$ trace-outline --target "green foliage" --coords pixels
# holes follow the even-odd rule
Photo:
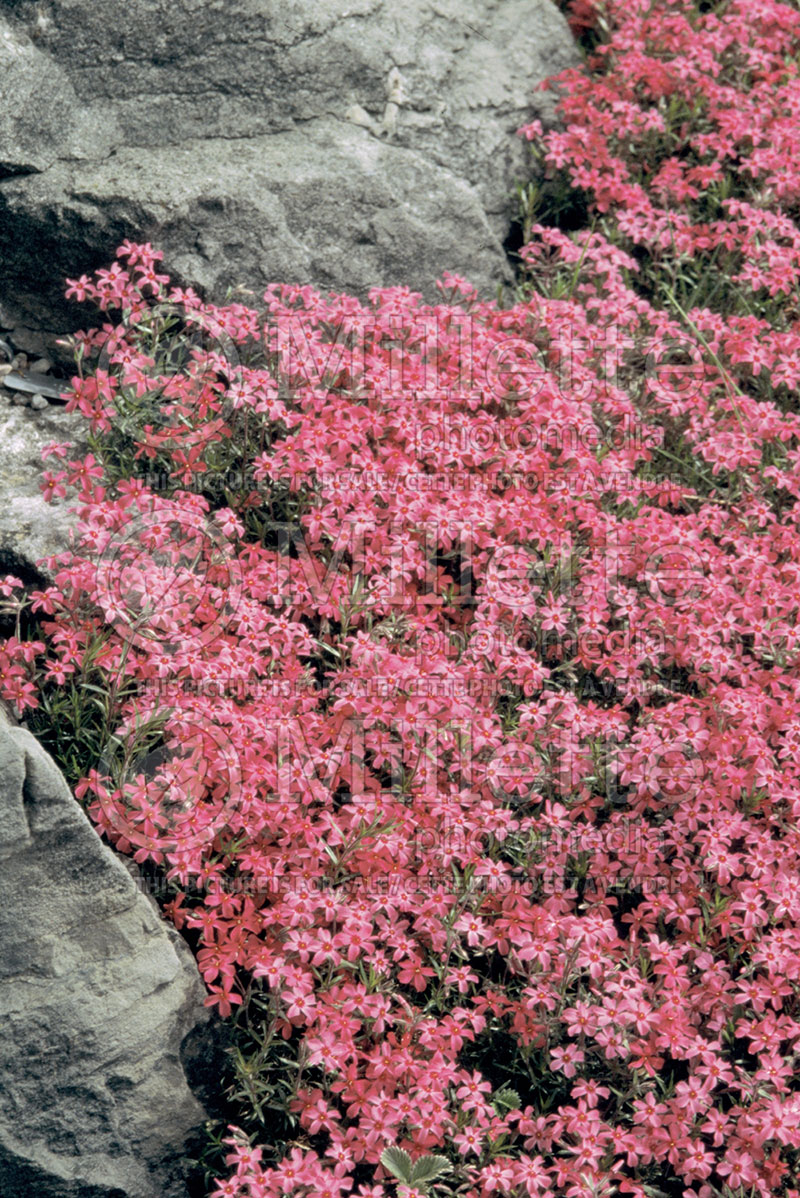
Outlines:
[[[441,1175],[452,1170],[448,1158],[438,1155],[424,1155],[414,1162],[406,1151],[395,1146],[390,1146],[381,1154],[380,1163],[400,1181],[417,1188],[424,1187]]]

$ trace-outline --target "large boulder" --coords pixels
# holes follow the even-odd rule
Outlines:
[[[185,1155],[206,1115],[187,1085],[181,1046],[193,1044],[207,1021],[203,987],[188,946],[166,925],[119,858],[99,840],[52,760],[28,731],[10,724],[0,708],[0,1116],[0,1193],[5,1198],[186,1198],[188,1168]]]
[[[435,299],[435,280],[447,269],[466,276],[487,296],[509,275],[502,242],[513,214],[512,185],[526,174],[524,147],[514,130],[537,114],[549,119],[552,99],[535,88],[545,77],[578,60],[566,21],[550,0],[245,0],[0,0],[0,72],[3,76],[4,110],[0,117],[0,304],[14,325],[65,331],[86,318],[62,299],[63,279],[107,263],[123,236],[148,239],[162,247],[177,279],[218,300],[231,282],[261,289],[269,281],[297,282],[364,295],[372,285],[407,285]]]

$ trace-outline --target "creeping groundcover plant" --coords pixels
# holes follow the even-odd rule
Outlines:
[[[445,275],[437,305],[403,287],[375,288],[366,303],[297,286],[270,286],[262,304],[214,306],[171,284],[150,245],[124,243],[113,266],[71,283],[69,294],[100,306],[101,326],[78,336],[69,405],[86,416],[90,453],[50,446],[45,493],[72,499],[80,521],[72,550],[51,562],[53,585],[28,594],[14,577],[0,586],[15,633],[0,644],[0,691],[54,752],[99,831],[162,884],[167,916],[191,939],[212,1007],[231,1024],[230,1120],[210,1131],[206,1190],[213,1198],[623,1195],[712,1198],[800,1196],[800,425],[796,401],[800,367],[800,12],[775,0],[579,0],[568,8],[588,58],[556,81],[561,126],[522,130],[539,162],[539,184],[522,189],[520,274],[513,302],[483,302],[463,279]]]

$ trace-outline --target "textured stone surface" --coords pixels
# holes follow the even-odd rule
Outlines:
[[[525,171],[524,148],[514,130],[537,113],[546,117],[552,100],[535,88],[543,78],[578,59],[565,20],[550,0],[235,0],[0,0],[0,70],[4,75],[4,116],[0,118],[0,214],[0,302],[20,325],[66,330],[82,312],[61,302],[62,279],[107,263],[122,236],[146,237],[164,248],[179,281],[204,287],[210,298],[221,298],[230,281],[260,288],[272,280],[365,292],[370,285],[407,285],[435,299],[435,279],[448,269],[466,275],[488,296],[509,273],[502,245],[512,213],[511,189]],[[27,97],[35,97],[29,120],[20,114]]]
[[[186,1198],[188,1165],[183,1155],[206,1115],[189,1089],[181,1061],[181,1045],[206,1023],[204,990],[188,947],[163,921],[120,860],[99,840],[52,760],[28,731],[9,725],[0,710],[0,1127],[0,1193],[5,1198]]]
[[[52,441],[71,442],[81,446],[87,425],[79,413],[68,413],[60,406],[50,405],[40,412],[12,403],[12,394],[0,387],[0,573],[22,573],[24,581],[33,580],[32,572],[39,560],[66,550],[71,521],[67,505],[62,499],[48,505],[40,493],[42,465],[41,450]],[[47,569],[39,570],[42,580],[48,577]]]
[[[0,19],[0,66],[3,102],[0,112],[0,177],[42,171],[63,155],[78,158],[106,155],[112,146],[111,130],[95,119],[80,102],[67,74],[50,55],[40,50],[23,27],[13,27]]]

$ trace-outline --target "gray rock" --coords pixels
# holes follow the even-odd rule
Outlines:
[[[0,177],[44,170],[55,161],[62,151],[70,110],[76,107],[76,96],[65,74],[24,34],[3,23],[0,27],[0,71],[2,75],[4,102],[0,110]]]
[[[9,725],[0,710],[0,1028],[0,1194],[8,1198],[186,1198],[188,1165],[184,1155],[206,1114],[187,1086],[180,1050],[207,1022],[203,986],[188,948],[136,886],[130,872],[101,840],[77,805],[56,765],[27,730]]]
[[[524,147],[514,130],[535,115],[550,117],[552,98],[535,90],[540,80],[579,59],[564,19],[551,0],[214,0],[48,0],[0,0],[0,70],[13,61],[5,111],[15,113],[35,90],[44,137],[39,147],[14,116],[0,123],[0,159],[9,178],[0,181],[0,299],[22,328],[69,329],[86,322],[85,310],[63,301],[63,279],[107,264],[123,236],[148,239],[163,248],[176,279],[220,300],[231,281],[262,288],[269,282],[295,282],[364,294],[372,285],[406,285],[435,300],[435,279],[448,269],[469,277],[489,297],[509,272],[501,242],[510,227],[513,184],[526,173]],[[53,65],[53,88],[41,87],[43,63]]]
[[[29,406],[35,410],[42,410],[46,409],[50,406],[48,401],[42,394],[35,394],[31,397]]]
[[[27,328],[23,322],[24,316],[22,309],[7,298],[0,312],[0,322],[4,329],[13,330],[13,339],[15,346],[32,356],[49,355],[64,365],[73,365],[72,355],[57,346],[56,342],[61,335],[59,328],[41,329]]]
[[[113,159],[90,167],[64,163],[37,177],[8,183],[3,192],[10,212],[35,204],[42,213],[53,207],[60,212],[61,248],[50,247],[61,256],[70,245],[76,255],[89,227],[86,197],[92,197],[92,236],[115,245],[130,228],[152,229],[172,268],[194,285],[216,295],[239,283],[262,290],[266,280],[314,280],[318,286],[364,293],[382,277],[413,284],[424,273],[433,281],[443,262],[462,273],[497,285],[507,270],[476,194],[463,180],[410,151],[385,144],[360,128],[327,118],[305,125],[301,139],[292,132],[234,142],[210,139],[171,148],[121,150]],[[442,220],[442,205],[453,219]]]
[[[0,575],[8,572],[21,574],[26,582],[37,575],[41,582],[51,577],[45,565],[36,565],[41,559],[63,552],[68,546],[70,529],[73,523],[66,504],[62,499],[46,504],[40,489],[42,468],[41,452],[45,445],[54,441],[75,443],[75,458],[85,452],[86,421],[77,412],[69,413],[54,404],[35,414],[15,405],[10,393],[0,388],[0,444],[2,448],[0,459]],[[25,401],[31,397],[18,392]]]

